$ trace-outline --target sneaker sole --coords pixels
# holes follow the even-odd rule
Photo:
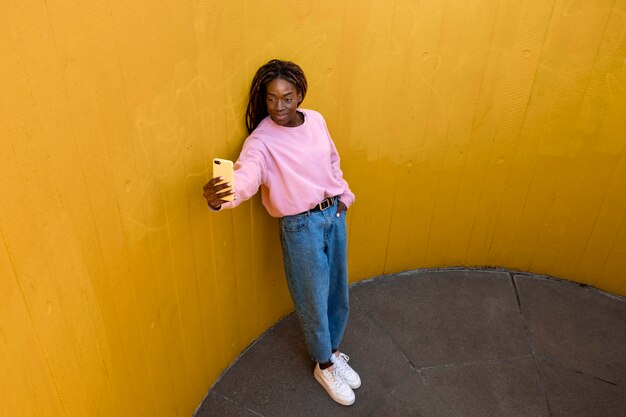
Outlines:
[[[346,400],[341,400],[343,399],[333,397],[330,390],[329,389],[317,372],[314,372],[314,376],[315,378],[318,382],[325,390],[330,397],[336,402],[342,405],[347,406],[354,404],[355,400],[355,398],[352,399],[352,401]]]

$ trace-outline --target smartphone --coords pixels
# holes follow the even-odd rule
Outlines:
[[[225,180],[217,184],[222,184],[226,182],[233,183],[233,162],[229,160],[217,158],[213,158],[213,178],[219,177],[223,177]],[[230,195],[223,198],[223,200],[228,201],[233,201],[235,195]],[[222,192],[233,189],[230,187],[220,191]]]

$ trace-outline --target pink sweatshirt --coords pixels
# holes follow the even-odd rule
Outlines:
[[[321,114],[313,110],[297,109],[305,115],[304,123],[297,127],[286,127],[278,125],[267,116],[245,141],[239,157],[234,166],[234,184],[236,200],[222,205],[222,208],[233,208],[252,197],[261,186],[262,191],[262,203],[272,217],[280,217],[298,214],[311,209],[327,197],[339,196],[340,200],[349,208],[355,198],[343,176],[340,166],[340,159],[325,122]]]

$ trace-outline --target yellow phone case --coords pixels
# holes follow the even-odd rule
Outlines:
[[[229,160],[217,158],[213,158],[213,178],[219,177],[223,177],[225,180],[217,184],[222,184],[226,182],[233,183],[233,162]],[[231,195],[222,199],[228,201],[233,201],[235,195]],[[232,187],[222,190],[223,191],[232,189]]]

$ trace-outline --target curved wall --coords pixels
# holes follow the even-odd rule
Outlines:
[[[304,105],[325,113],[357,200],[349,216],[351,280],[420,267],[493,265],[565,277],[626,296],[626,69],[626,1],[455,1],[451,0],[272,2],[173,0],[130,2],[116,0],[81,2],[10,0],[0,15],[0,119],[2,134],[0,193],[0,414],[62,416],[189,416],[222,370],[255,338],[292,308],[283,280],[276,221],[267,216],[257,197],[233,212],[210,215],[200,194],[214,156],[236,158],[244,138],[243,117],[248,85],[256,68],[273,56],[301,63],[311,87]]]

